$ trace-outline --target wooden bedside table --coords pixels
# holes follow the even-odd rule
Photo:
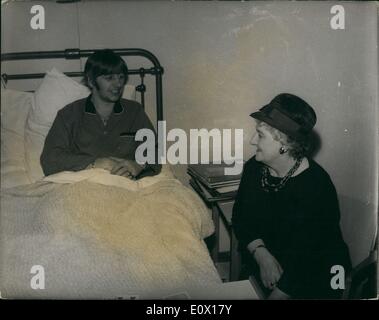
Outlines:
[[[224,224],[225,227],[229,235],[230,241],[230,250],[229,281],[236,281],[238,280],[241,268],[241,258],[238,249],[238,241],[233,231],[232,224],[232,212],[234,203],[234,199],[231,201],[216,202],[216,206],[219,212],[219,215]]]
[[[215,242],[211,252],[211,256],[214,263],[219,262],[219,251],[220,229],[220,220],[224,225],[229,235],[230,239],[229,275],[229,281],[234,281],[238,280],[240,270],[241,266],[240,257],[238,250],[238,242],[233,231],[231,222],[232,216],[232,212],[235,196],[212,196],[211,194],[207,193],[197,180],[192,177],[189,182],[192,187],[212,211],[212,217],[215,227]]]

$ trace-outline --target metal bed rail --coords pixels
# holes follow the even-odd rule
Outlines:
[[[144,49],[136,48],[121,49],[111,49],[115,52],[122,56],[138,56],[146,58],[153,64],[153,67],[146,69],[147,68],[132,69],[128,70],[128,74],[133,75],[139,75],[141,80],[141,85],[136,86],[136,90],[141,93],[141,103],[144,108],[145,102],[144,94],[146,89],[144,82],[144,78],[146,74],[155,76],[156,92],[156,104],[157,122],[163,120],[163,105],[162,82],[162,76],[164,71],[158,59],[150,52]],[[94,53],[96,50],[92,49],[88,50],[82,50],[75,48],[59,51],[47,51],[25,52],[7,53],[1,54],[1,61],[31,60],[52,59],[60,59],[73,60],[87,57]],[[13,74],[2,73],[2,79],[6,82],[9,80],[33,79],[44,78],[45,73]],[[70,77],[79,77],[83,76],[83,72],[65,72],[66,75]]]

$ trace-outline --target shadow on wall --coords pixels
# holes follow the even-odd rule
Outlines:
[[[322,145],[320,136],[316,131],[312,131],[310,139],[311,139],[311,150],[312,150],[310,154],[310,158],[314,159],[314,158],[320,150]]]
[[[361,262],[368,257],[373,247],[377,230],[377,211],[375,204],[371,203],[366,203],[346,195],[338,194],[341,216],[340,223],[345,242],[347,243],[352,261],[353,267],[357,266]],[[311,137],[312,151],[309,157],[314,158],[321,149],[322,147],[322,142],[319,134],[314,130]]]
[[[339,195],[339,199],[341,212],[341,219],[340,223],[344,238],[349,248],[353,266],[355,266],[368,257],[371,249],[372,249],[377,229],[377,222],[375,210],[375,206],[371,203],[364,203],[355,199],[341,195]]]

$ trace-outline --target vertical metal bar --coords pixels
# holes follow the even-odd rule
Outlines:
[[[230,227],[230,234],[229,232],[230,238],[230,261],[229,280],[231,281],[235,281],[239,280],[239,278],[241,267],[241,258],[238,249],[238,241],[232,228],[230,224],[229,229]]]
[[[215,242],[211,253],[214,263],[217,263],[218,261],[219,251],[219,247],[220,227],[220,223],[219,210],[216,204],[217,203],[212,203],[212,219],[214,223],[215,227]]]
[[[157,122],[159,121],[163,121],[163,104],[162,99],[163,101],[162,94],[162,73],[160,72],[159,71],[156,75],[156,91],[157,89],[156,96],[156,100],[157,118]]]
[[[145,92],[143,91],[140,92],[141,96],[141,104],[144,110],[145,110]]]

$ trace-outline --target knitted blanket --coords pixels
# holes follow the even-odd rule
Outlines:
[[[205,206],[193,192],[184,186],[164,169],[160,175],[135,181],[112,175],[104,170],[92,169],[79,172],[62,172],[30,185],[2,190],[1,200],[0,287],[2,298],[111,299],[136,297],[145,298],[160,298],[165,294],[194,286],[219,284],[221,281],[207,251],[203,238],[213,233],[213,224]],[[41,268],[43,268],[43,289],[41,282]],[[36,279],[40,281],[36,288]]]

